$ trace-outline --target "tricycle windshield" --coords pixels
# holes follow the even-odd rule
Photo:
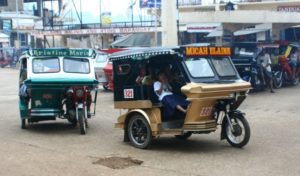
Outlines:
[[[33,61],[33,73],[56,73],[60,71],[60,67],[59,60],[58,58],[34,58]]]
[[[217,74],[222,77],[233,76],[237,75],[236,74],[235,70],[233,66],[228,57],[218,57],[216,58],[212,58],[212,62],[214,67],[215,67]]]
[[[187,58],[185,62],[186,65],[192,77],[204,78],[207,77],[213,77],[215,76],[213,71],[209,63],[207,58],[203,58],[201,57],[199,58]]]
[[[86,74],[90,73],[90,68],[89,61],[88,59],[78,58],[64,58],[63,62],[64,72],[71,73],[79,73]]]

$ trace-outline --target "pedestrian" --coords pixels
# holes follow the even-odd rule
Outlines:
[[[259,64],[261,69],[260,70],[261,76],[265,85],[266,85],[266,78],[267,76],[268,87],[269,85],[270,91],[271,93],[275,93],[273,87],[273,80],[271,65],[271,60],[270,55],[264,48],[258,58],[258,62]]]

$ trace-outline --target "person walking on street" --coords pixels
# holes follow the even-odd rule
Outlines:
[[[269,53],[267,53],[265,49],[263,49],[261,54],[258,58],[258,64],[259,64],[261,69],[260,70],[261,74],[264,84],[266,84],[266,76],[267,78],[268,85],[270,89],[271,94],[272,93],[275,93],[273,87],[272,73],[271,64],[271,59]]]

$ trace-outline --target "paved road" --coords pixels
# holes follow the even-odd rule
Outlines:
[[[113,109],[112,93],[101,91],[98,98],[99,102],[97,106],[97,116],[90,120],[90,127],[86,136],[79,135],[79,130],[70,126],[65,120],[59,120],[52,122],[45,122],[32,125],[27,130],[21,130],[17,102],[17,70],[0,69],[0,175],[37,175],[55,175],[134,175],[198,175],[202,176],[219,175],[244,175],[254,176],[264,175],[300,175],[300,104],[300,86],[277,90],[276,94],[271,94],[267,92],[251,94],[240,109],[246,112],[248,120],[251,126],[251,138],[249,144],[243,149],[232,148],[226,141],[219,141],[219,131],[208,135],[195,135],[185,142],[175,139],[171,136],[162,137],[154,142],[148,150],[139,150],[122,141],[122,131],[114,128],[119,111]],[[129,157],[143,161],[142,165],[130,167],[123,169],[113,169],[93,163],[99,159],[110,156]]]

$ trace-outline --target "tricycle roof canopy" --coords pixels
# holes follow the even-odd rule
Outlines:
[[[147,59],[152,56],[168,54],[178,54],[183,55],[187,57],[204,56],[231,56],[231,48],[229,47],[219,47],[199,46],[181,46],[180,48],[178,47],[168,48],[164,47],[146,48],[132,49],[120,52],[115,53],[110,56],[110,60],[113,61],[129,59],[136,60],[143,60]]]
[[[50,48],[52,49],[32,49],[27,52],[28,55],[34,57],[80,57],[94,57],[95,55],[95,51],[91,49],[72,49],[66,48],[54,49]]]
[[[110,60],[113,61],[129,59],[138,60],[143,60],[147,59],[151,56],[167,54],[176,54],[176,49],[180,49],[177,47],[170,48],[164,47],[152,47],[148,48],[142,48],[132,49],[115,53],[111,55],[110,56]]]

